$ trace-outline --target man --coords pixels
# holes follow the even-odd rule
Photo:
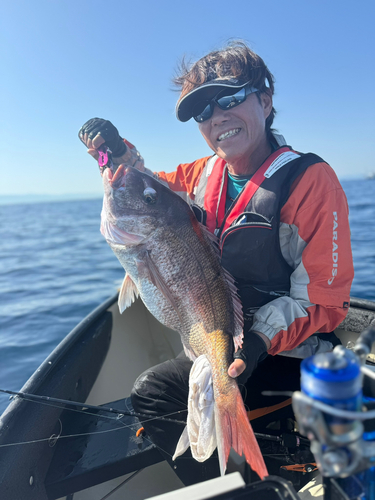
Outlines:
[[[178,166],[175,172],[153,174],[188,201],[200,221],[219,237],[222,265],[235,277],[243,306],[245,325],[244,347],[237,352],[228,372],[242,384],[255,372],[247,388],[252,392],[250,400],[253,406],[267,406],[260,395],[261,388],[294,390],[299,377],[299,360],[312,354],[330,350],[338,341],[332,332],[346,316],[353,273],[347,201],[334,171],[318,155],[297,153],[271,128],[275,112],[272,98],[274,90],[273,77],[262,59],[241,42],[235,42],[221,50],[210,53],[189,68],[184,67],[176,83],[182,88],[175,113],[180,121],[196,120],[200,131],[214,155]],[[138,378],[131,396],[136,411],[155,417],[185,410],[191,361],[181,356],[148,370]],[[104,143],[112,150],[115,164],[126,163],[144,171],[143,159],[131,144],[121,139],[116,129],[110,122],[95,118],[86,123],[78,135],[97,159],[97,148]],[[182,428],[178,424],[146,419],[143,426],[170,462]],[[186,485],[218,474],[215,458],[201,464],[179,461],[174,467]]]

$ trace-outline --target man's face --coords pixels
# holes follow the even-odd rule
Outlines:
[[[211,149],[221,158],[227,161],[229,166],[234,166],[237,174],[246,173],[246,168],[257,163],[259,157],[266,155],[265,148],[269,146],[267,140],[265,129],[265,122],[272,109],[272,98],[266,94],[262,93],[259,100],[257,95],[251,94],[247,97],[246,101],[235,107],[224,111],[215,105],[213,114],[211,118],[199,124],[200,131]],[[261,162],[265,159],[261,157]]]

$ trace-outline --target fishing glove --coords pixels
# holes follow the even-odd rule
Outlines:
[[[88,147],[88,139],[92,140],[99,134],[105,141],[105,145],[112,151],[112,158],[114,166],[122,164],[128,165],[138,169],[142,172],[146,172],[152,175],[152,172],[144,167],[144,161],[142,157],[135,147],[129,142],[121,137],[117,129],[110,121],[99,118],[92,118],[83,125],[79,131],[78,135],[81,141]],[[92,146],[92,149],[89,148],[89,152],[94,158],[98,159],[98,155]]]
[[[83,138],[86,133],[89,139],[94,139],[98,135],[102,136],[105,141],[106,146],[111,150],[114,157],[120,157],[124,155],[127,149],[127,147],[120,135],[117,129],[110,121],[99,118],[92,118],[85,123],[81,128],[79,132],[79,139],[86,144]]]
[[[241,359],[246,363],[246,367],[243,373],[239,376],[242,382],[246,381],[251,375],[254,370],[257,366],[259,362],[264,360],[267,355],[267,348],[266,344],[262,338],[256,333],[251,330],[244,335],[242,348],[239,348],[234,354],[234,359]]]

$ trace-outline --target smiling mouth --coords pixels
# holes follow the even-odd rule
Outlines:
[[[220,142],[228,138],[238,134],[241,130],[241,128],[237,128],[228,131],[220,135],[217,140]]]

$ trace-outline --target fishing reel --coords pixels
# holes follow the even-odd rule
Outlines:
[[[319,469],[324,478],[331,478],[335,488],[335,495],[331,494],[328,498],[334,498],[375,500],[375,371],[365,364],[367,356],[371,351],[372,344],[375,340],[375,329],[369,327],[360,336],[352,350],[341,346],[336,346],[333,352],[318,354],[303,361],[301,365],[301,392],[293,393],[293,407],[301,434],[307,436],[311,442],[311,450],[315,457]],[[324,489],[329,492],[330,488]]]

